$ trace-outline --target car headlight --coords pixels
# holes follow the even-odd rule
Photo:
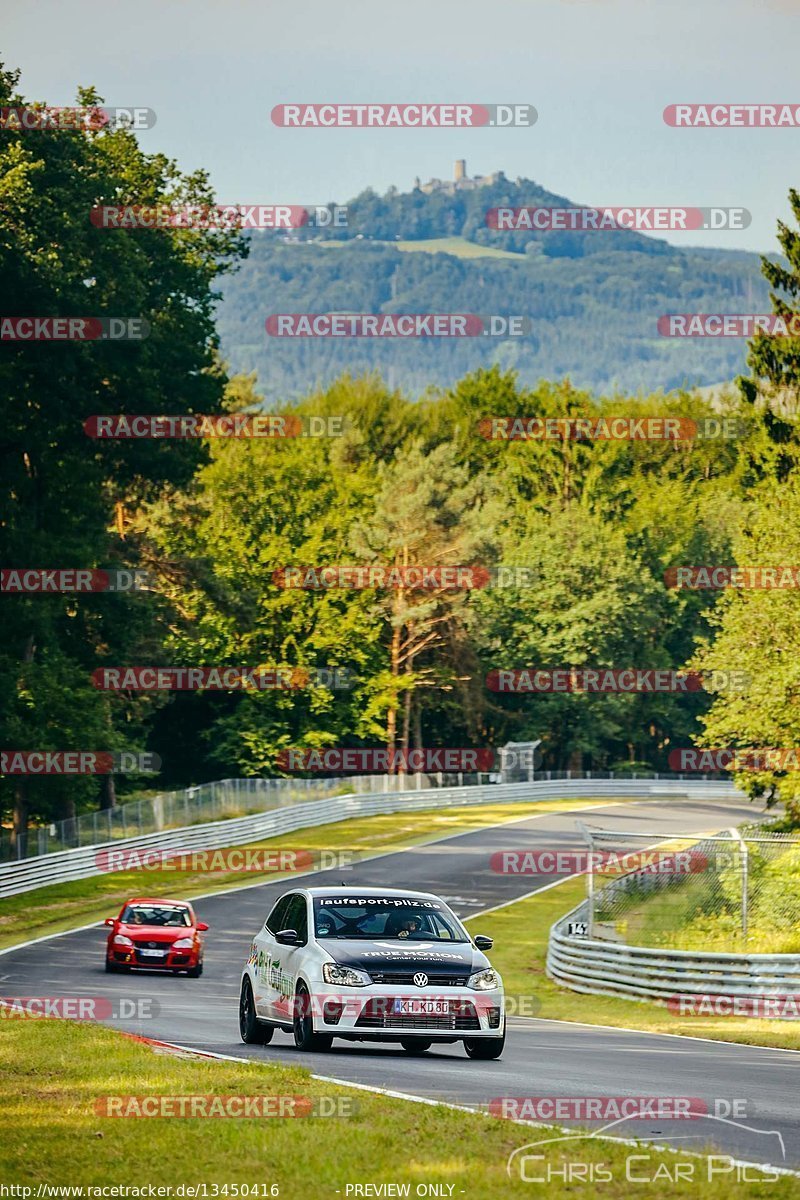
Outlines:
[[[172,949],[181,949],[192,948],[193,944],[193,940],[191,937],[187,937],[176,940],[172,945]]]
[[[113,942],[114,945],[129,947],[133,947],[133,943],[131,939],[123,935],[118,934],[114,937]]]
[[[474,990],[491,990],[499,988],[501,981],[499,975],[492,968],[475,973],[468,979],[468,986]]]
[[[333,963],[325,963],[322,968],[323,978],[326,983],[341,986],[366,986],[372,982],[371,977],[364,971],[343,967]]]

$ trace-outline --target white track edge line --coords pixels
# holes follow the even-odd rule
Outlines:
[[[443,1107],[486,1119],[498,1119],[482,1109],[380,1087],[376,1085],[364,1084],[311,1072],[311,1078],[338,1086],[358,1090],[433,1107]],[[736,1167],[751,1167],[761,1172],[772,1171],[787,1176],[800,1177],[800,1171],[757,1162],[735,1159],[727,1154],[726,1157]],[[205,1057],[270,1068],[273,1064],[249,1058],[221,1054],[209,1051],[193,1051]],[[710,1155],[649,1141],[646,1143],[661,1152],[685,1155],[707,1161]],[[633,1147],[641,1147],[642,1139],[630,1139],[601,1135],[596,1140],[605,1140]],[[513,1124],[529,1128],[540,1129],[547,1124],[511,1118],[501,1118]],[[193,1048],[173,1043],[160,1041],[160,1045],[171,1046],[178,1050],[191,1053]],[[566,1134],[577,1133],[577,1129],[561,1126],[545,1126],[559,1129]]]

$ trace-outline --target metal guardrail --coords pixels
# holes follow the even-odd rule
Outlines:
[[[690,799],[741,798],[742,794],[727,781],[698,781],[654,779],[566,779],[504,784],[490,784],[408,791],[388,791],[330,797],[251,815],[91,845],[0,865],[0,899],[42,887],[108,873],[105,861],[109,853],[120,850],[185,851],[214,850],[261,840],[304,828],[338,822],[353,817],[414,810],[492,803],[578,797],[650,799],[660,795]]]
[[[268,778],[256,777],[225,779],[166,793],[150,795],[106,809],[89,811],[66,819],[30,828],[15,838],[0,824],[0,863],[135,837],[253,813],[323,798],[330,795],[407,789],[401,785],[408,779],[397,776],[362,776],[354,778]],[[442,781],[435,776],[414,775],[414,788],[437,787]],[[484,779],[475,776],[466,782],[482,783]]]
[[[589,921],[589,901],[584,901],[552,925],[550,933],[546,966],[547,976],[572,991],[662,1002],[683,995],[717,995],[751,997],[800,992],[800,954],[745,954],[648,948],[572,935],[567,932],[571,922]]]
[[[306,777],[277,778],[261,777],[223,779],[167,793],[156,793],[103,810],[94,810],[54,822],[31,827],[16,836],[0,821],[0,863],[45,855],[106,842],[114,842],[222,819],[229,819],[335,795],[355,793],[400,792],[455,786],[582,779],[686,780],[683,774],[550,771],[534,771],[532,764],[526,767],[519,747],[532,744],[510,743],[499,752],[503,765],[501,771],[488,773],[441,772],[310,778]]]
[[[535,771],[527,759],[526,744],[511,743],[499,751],[501,771],[489,773],[423,773],[368,775],[343,777],[229,778],[174,791],[143,796],[107,809],[90,811],[50,823],[32,827],[16,836],[0,822],[0,863],[114,841],[231,818],[336,795],[355,793],[397,792],[456,786],[587,778],[684,779],[683,774],[582,772]]]

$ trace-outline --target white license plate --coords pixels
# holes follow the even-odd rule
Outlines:
[[[167,952],[166,950],[159,950],[143,949],[138,952],[144,957],[148,957],[161,958],[166,956]]]
[[[444,1000],[408,999],[395,999],[393,1013],[400,1015],[449,1015],[449,1001]]]

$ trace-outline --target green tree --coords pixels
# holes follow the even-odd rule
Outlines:
[[[758,415],[761,436],[753,441],[750,460],[754,480],[769,478],[781,483],[797,468],[800,451],[797,418],[800,411],[800,336],[780,337],[761,331],[750,342],[748,355],[749,377],[740,377],[738,381],[742,396]],[[792,329],[800,328],[800,232],[779,220],[778,240],[786,260],[762,256],[762,273],[770,284],[770,299],[774,313],[786,319]],[[789,200],[795,222],[800,224],[800,192],[790,188]]]
[[[0,505],[6,565],[41,567],[119,567],[139,564],[138,547],[130,529],[133,512],[167,485],[186,485],[204,452],[198,442],[94,441],[82,426],[92,414],[212,412],[219,408],[224,379],[215,364],[214,281],[244,250],[238,235],[172,230],[103,230],[90,223],[90,210],[101,204],[209,203],[212,194],[204,174],[183,175],[165,155],[144,155],[131,132],[106,130],[5,132],[0,147],[0,289],[19,315],[140,317],[150,323],[150,337],[139,342],[3,342],[0,357],[3,477]],[[3,596],[5,635],[1,652],[0,723],[16,748],[84,749],[90,737],[113,749],[141,735],[147,706],[121,696],[110,698],[84,685],[93,669],[104,662],[128,662],[141,638],[153,642],[163,611],[157,600],[105,595]],[[17,834],[28,818],[66,815],[93,790],[84,783],[17,780],[11,801]],[[17,72],[0,69],[0,106],[25,106]],[[101,103],[93,90],[78,92],[79,105]],[[9,805],[9,781],[3,781],[1,806]],[[113,788],[105,787],[105,803],[114,803]],[[76,699],[83,719],[76,721]]]
[[[485,554],[486,533],[481,532],[481,483],[458,464],[455,444],[445,440],[426,452],[419,439],[398,450],[390,464],[380,464],[373,514],[354,526],[350,541],[362,560],[402,570],[417,566],[438,568],[470,565]],[[389,657],[385,696],[387,749],[407,751],[411,742],[413,721],[416,746],[421,744],[420,688],[451,690],[459,677],[459,665],[467,639],[468,593],[443,586],[421,589],[400,586],[377,592],[374,603],[386,627]],[[398,709],[402,707],[402,722],[398,732]]]
[[[713,635],[698,652],[695,662],[699,669],[718,672],[743,671],[749,677],[745,692],[720,691],[704,723],[702,745],[720,748],[795,750],[800,746],[800,594],[797,589],[730,588],[723,594],[712,618]],[[734,544],[734,561],[742,566],[796,565],[800,560],[800,480],[795,477],[779,488],[763,485]],[[770,805],[782,800],[795,822],[800,821],[800,771],[796,769],[763,771],[742,770],[735,775],[736,781],[752,798],[764,798]]]

